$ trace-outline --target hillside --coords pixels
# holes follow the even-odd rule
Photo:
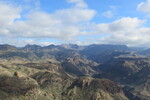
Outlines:
[[[74,77],[65,72],[61,67],[61,66],[58,62],[46,61],[38,61],[34,62],[28,61],[22,61],[18,60],[16,61],[10,60],[8,61],[12,63],[7,64],[8,60],[7,60],[0,62],[0,87],[1,91],[0,92],[0,96],[1,100],[13,100],[11,99],[20,100],[28,100],[27,98],[31,98],[29,100],[42,100],[40,99],[49,100],[70,100],[70,98],[74,99],[75,100],[83,98],[85,98],[81,100],[91,100],[91,98],[93,98],[92,100],[101,100],[105,99],[112,100],[116,98],[115,100],[128,100],[125,96],[123,92],[120,87],[118,87],[116,83],[112,82],[113,81],[106,80],[87,78],[82,78]],[[84,93],[88,93],[86,94],[90,96],[89,97],[88,99],[87,97]],[[91,93],[89,93],[89,90],[91,90]],[[76,94],[71,94],[73,93],[78,93]],[[77,94],[79,93],[83,93],[83,94]],[[86,84],[90,84],[89,86]],[[110,86],[115,85],[112,87]],[[98,92],[93,92],[96,91]]]

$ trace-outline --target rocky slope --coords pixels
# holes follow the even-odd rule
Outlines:
[[[87,77],[83,77],[83,78],[76,79],[67,90],[63,93],[64,99],[62,100],[128,100],[125,96],[123,92],[120,87],[117,86],[117,84],[109,80],[105,79],[95,79]]]
[[[49,100],[79,100],[77,99],[84,100],[128,100],[126,96],[124,94],[121,88],[115,83],[109,80],[105,79],[97,79],[86,77],[82,78],[74,77],[67,73],[63,70],[60,63],[56,61],[30,61],[14,60],[9,60],[10,63],[8,63],[8,60],[4,60],[0,62],[0,98],[7,100],[14,100],[12,99],[19,100],[42,100],[40,99]]]
[[[98,63],[88,60],[84,58],[74,57],[75,58],[70,58],[66,59],[63,63],[62,61],[62,68],[67,72],[73,75],[80,76],[91,76],[95,74],[97,74],[99,73],[95,70],[93,69],[96,68],[99,64]]]
[[[145,57],[135,56],[117,56],[119,57],[115,57],[110,60],[109,61],[105,63],[100,65],[99,68],[101,71],[107,75],[109,75],[108,78],[110,75],[110,78],[117,78],[115,79],[119,78],[123,79],[128,77],[134,74],[135,74],[141,70],[146,67],[150,67],[150,59]]]

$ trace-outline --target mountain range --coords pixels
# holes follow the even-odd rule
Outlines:
[[[0,45],[0,100],[63,100],[149,100],[150,96],[150,49],[140,48],[132,48],[125,45],[98,44],[87,45],[85,46],[80,46],[76,44],[48,45],[50,46],[29,45],[29,44],[23,47],[16,47],[8,44]]]

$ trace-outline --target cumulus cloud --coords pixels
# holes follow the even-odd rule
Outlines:
[[[52,13],[48,13],[41,10],[33,10],[26,14],[25,19],[26,20],[22,20],[21,15],[22,11],[19,7],[15,7],[6,3],[0,3],[0,15],[4,15],[0,17],[0,34],[1,38],[0,42],[5,43],[23,45],[28,43],[33,44],[39,44],[44,45],[53,43],[55,42],[49,42],[47,41],[41,42],[35,39],[42,39],[44,40],[46,38],[60,40],[65,41],[68,43],[72,43],[70,42],[81,44],[101,43],[122,44],[126,44],[132,46],[140,45],[145,46],[143,45],[147,46],[150,41],[149,39],[150,37],[149,32],[150,34],[150,28],[146,27],[143,27],[143,24],[146,23],[146,20],[142,20],[138,18],[124,17],[109,23],[96,23],[92,22],[92,21],[96,15],[97,12],[94,10],[89,8],[87,4],[82,0],[68,0],[69,4],[70,3],[74,5],[69,8],[61,9],[56,11]],[[95,35],[96,38],[90,39],[88,38],[84,40],[77,40],[76,38],[81,36],[85,36],[90,37],[90,35]],[[141,9],[142,5],[146,4],[144,3],[143,3],[139,5],[138,9]],[[26,2],[31,2],[27,0]],[[25,38],[25,40],[22,39]]]
[[[100,39],[99,38],[99,43],[105,43],[109,44],[107,43],[116,44],[126,44],[130,46],[143,45],[143,46],[145,45],[146,47],[148,40],[149,42],[150,34],[149,36],[150,30],[150,28],[146,28],[141,26],[147,21],[145,20],[141,20],[137,18],[133,18],[127,17],[125,18],[123,18],[115,21],[111,23],[97,24],[97,26],[95,30],[97,31],[95,32],[106,33],[110,35],[107,35],[107,36]]]
[[[55,13],[51,14],[50,14],[43,12],[35,12],[29,15],[28,17],[28,21],[16,21],[13,26],[9,29],[11,33],[15,33],[17,36],[26,37],[33,37],[42,38],[47,37],[51,38],[64,39],[71,38],[75,36],[81,35],[84,26],[82,24],[87,24],[86,23],[86,22],[91,20],[94,16],[96,11],[88,9],[84,9],[70,8],[72,9],[67,9],[56,11]],[[79,23],[83,23],[81,24]]]
[[[81,45],[85,45],[94,43],[97,44],[122,44],[130,46],[144,46],[146,47],[150,45],[148,44],[150,41],[149,42],[150,34],[149,36],[150,31],[150,28],[143,27],[143,24],[147,21],[145,20],[141,20],[137,18],[125,17],[123,18],[122,18],[112,22],[113,23],[105,23],[95,24],[93,28],[94,32],[92,33],[94,33],[96,37],[92,37],[94,38],[92,40],[87,38],[83,41],[77,40],[79,41],[75,42]],[[98,36],[96,35],[100,35],[99,38],[97,38]]]
[[[69,39],[75,36],[81,35],[81,34],[85,33],[84,30],[84,25],[87,23],[95,16],[96,12],[96,11],[93,10],[88,8],[83,8],[76,6],[81,3],[85,3],[81,0],[70,0],[71,3],[75,3],[75,5],[75,6],[67,9],[62,9],[50,14],[42,11],[34,11],[28,14],[26,20],[16,20],[14,23],[13,19],[14,20],[19,17],[20,12],[13,12],[17,10],[18,9],[13,8],[9,8],[11,13],[2,14],[4,15],[4,16],[8,14],[11,19],[11,21],[7,22],[3,22],[6,23],[8,23],[7,24],[12,21],[12,23],[6,27],[5,27],[8,34],[9,32],[10,36],[16,37],[41,38],[48,38],[65,39]],[[9,7],[9,5],[2,4],[1,8],[2,7],[4,6]],[[8,12],[6,8],[6,11],[5,8],[3,12]],[[12,18],[9,14],[13,13]],[[1,32],[0,32],[1,35],[3,33]],[[8,36],[7,33],[6,36]],[[5,18],[7,19],[9,18]],[[5,20],[7,21],[9,20]]]
[[[98,30],[96,31],[101,31],[103,33],[107,33],[122,32],[122,31],[126,32],[130,30],[135,30],[143,24],[144,24],[145,20],[141,20],[137,18],[124,17],[124,18],[117,20],[111,23],[109,23],[97,24],[96,30],[97,28]]]

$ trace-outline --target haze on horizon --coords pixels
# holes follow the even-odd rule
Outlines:
[[[27,44],[35,44],[42,45],[59,44],[70,43],[82,45],[95,44],[124,44],[130,46],[149,47],[150,39],[150,8],[150,0],[123,0],[125,1],[117,0],[60,0],[0,0],[0,44],[9,44],[17,46],[23,46]]]

